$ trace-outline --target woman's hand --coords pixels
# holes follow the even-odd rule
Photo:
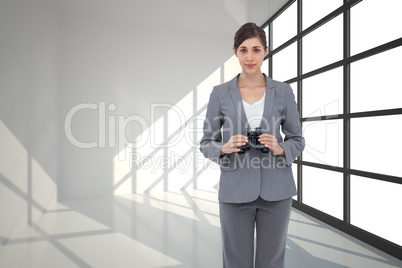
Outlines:
[[[227,143],[224,144],[221,148],[221,155],[228,154],[230,154],[234,152],[238,152],[241,150],[237,148],[240,146],[245,145],[246,145],[247,140],[248,141],[246,136],[239,134],[232,136]]]
[[[266,133],[259,135],[259,139],[260,143],[265,145],[265,147],[269,148],[271,152],[275,155],[284,155],[284,151],[282,147],[279,144],[275,136]]]

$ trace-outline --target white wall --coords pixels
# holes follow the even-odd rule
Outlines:
[[[205,168],[198,151],[197,140],[190,142],[184,138],[185,133],[196,139],[201,138],[196,134],[190,134],[188,122],[195,115],[203,115],[212,87],[233,77],[238,71],[231,49],[235,30],[243,23],[254,20],[259,24],[263,23],[276,8],[275,4],[285,1],[205,1],[191,2],[178,0],[174,1],[55,1],[9,1],[1,2],[1,23],[2,44],[6,49],[1,49],[2,86],[1,111],[2,132],[15,140],[15,145],[2,138],[2,146],[15,149],[20,144],[21,150],[32,157],[51,181],[57,183],[60,198],[104,195],[120,192],[137,192],[156,189],[178,189],[192,186],[192,179],[197,178],[200,185],[216,171]],[[135,151],[139,167],[131,169],[128,153],[124,162],[118,158],[124,136],[131,142],[142,136],[154,138],[159,145],[155,148],[150,142]],[[18,181],[4,171],[2,187],[8,191],[11,186],[3,186],[11,181]],[[29,158],[19,162],[3,162],[11,169],[25,165]],[[95,148],[79,148],[77,141],[96,144]],[[171,157],[180,159],[188,168],[181,168],[179,162],[166,163]],[[171,105],[172,109],[162,108],[151,110],[152,105]],[[117,122],[123,120],[136,119],[124,127]],[[151,168],[144,167],[151,161],[160,161]],[[21,175],[23,181],[30,180],[28,175]],[[213,181],[206,183],[207,188],[214,185]],[[183,115],[180,123],[177,111]],[[24,182],[23,188],[33,188]],[[2,150],[3,158],[10,157]],[[169,144],[170,148],[163,148],[162,144]],[[35,164],[27,164],[29,170]],[[141,129],[140,118],[145,127]]]
[[[37,1],[21,0],[1,0],[0,5],[0,143],[0,245],[4,243],[12,234],[20,230],[29,223],[35,222],[49,206],[55,205],[57,198],[57,184],[59,176],[61,140],[60,107],[61,103],[59,85],[59,25],[57,15],[57,11],[51,2],[46,0]]]

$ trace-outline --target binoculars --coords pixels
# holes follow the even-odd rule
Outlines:
[[[245,133],[248,139],[248,142],[244,145],[237,147],[241,150],[237,153],[242,154],[244,154],[247,150],[254,149],[256,150],[257,149],[261,150],[262,153],[267,153],[269,152],[269,148],[266,147],[258,141],[259,137],[262,133],[262,129],[258,127],[253,130],[249,129],[246,129],[246,133]]]

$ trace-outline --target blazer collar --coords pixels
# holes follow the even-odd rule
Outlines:
[[[243,130],[249,125],[242,101],[238,83],[238,78],[240,74],[236,75],[230,82],[230,91],[235,109],[239,118],[241,119]],[[266,82],[266,87],[265,100],[263,116],[260,127],[263,129],[269,129],[268,122],[273,110],[274,102],[274,85],[272,79],[265,74],[264,74]]]

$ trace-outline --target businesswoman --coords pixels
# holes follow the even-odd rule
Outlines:
[[[290,214],[292,196],[297,194],[291,168],[291,164],[304,148],[304,140],[301,134],[301,126],[294,95],[290,85],[273,80],[261,72],[261,66],[268,50],[264,31],[254,23],[246,23],[235,33],[233,50],[242,68],[241,73],[228,82],[214,87],[209,100],[200,148],[204,156],[219,164],[221,171],[219,189],[219,199],[223,254],[223,268],[246,268],[253,267],[254,259],[254,229],[256,228],[256,245],[255,268],[284,267],[287,230]],[[246,132],[247,128],[251,130],[261,127],[262,133],[257,140],[270,151],[266,154],[256,145],[257,141],[250,141]],[[250,149],[241,154],[239,147],[250,143]]]

